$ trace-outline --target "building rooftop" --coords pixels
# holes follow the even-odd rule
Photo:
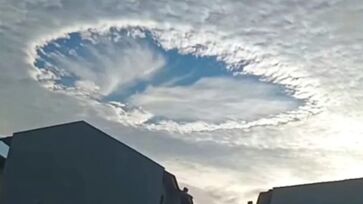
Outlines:
[[[129,146],[118,140],[101,130],[97,128],[85,121],[81,120],[82,121],[77,121],[60,124],[54,125],[38,128],[36,128],[28,130],[20,131],[13,133],[13,135],[20,135],[20,134],[32,132],[45,130],[54,128],[58,127],[73,126],[81,125],[85,125],[94,129],[95,130],[101,132],[99,133],[103,133],[99,135],[101,136],[103,135],[110,139],[131,150],[150,161],[160,166],[162,166],[150,158],[141,153],[135,149]],[[5,137],[7,138],[3,138],[5,143],[10,144],[11,144],[12,137]]]
[[[287,186],[275,187],[265,192],[261,192],[258,197],[257,204],[324,204],[341,204],[345,203],[354,204],[359,204],[363,203],[363,178],[352,178],[354,179],[349,179],[333,181],[328,181],[312,183],[295,185]]]

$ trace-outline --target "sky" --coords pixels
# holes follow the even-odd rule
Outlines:
[[[245,0],[180,0],[176,1],[158,0],[150,1],[128,0],[0,0],[0,136],[8,136],[17,131],[83,119],[155,160],[176,175],[182,186],[188,186],[197,204],[234,204],[256,199],[259,192],[277,186],[360,177],[363,169],[363,127],[361,123],[363,119],[363,71],[361,54],[363,50],[363,3],[358,0],[265,0],[261,1]]]

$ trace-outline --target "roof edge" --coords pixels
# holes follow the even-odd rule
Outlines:
[[[363,177],[359,177],[361,178],[353,178],[340,180],[326,181],[310,183],[303,184],[291,185],[285,186],[273,187],[272,190],[277,189],[286,188],[299,187],[306,186],[317,185],[324,184],[339,183],[344,182],[355,181],[362,180],[363,182]]]
[[[78,124],[82,124],[87,126],[99,132],[118,143],[128,148],[137,153],[146,159],[156,164],[165,170],[165,167],[148,157],[135,149],[124,143],[112,136],[94,126],[87,122],[83,120],[79,120],[81,121],[76,121],[65,123],[64,123],[38,128],[22,131],[17,132],[13,133],[13,136],[17,134],[22,134],[35,131],[39,131],[54,128],[64,126],[68,126]]]
[[[13,135],[18,134],[20,134],[28,132],[36,131],[46,129],[62,126],[68,125],[72,125],[80,123],[86,124],[91,126],[93,125],[91,125],[85,121],[83,120],[78,120],[80,121],[76,121],[63,123],[47,126],[42,127],[38,128],[35,128],[27,130],[18,131],[13,133]]]
[[[179,184],[175,175],[165,170],[164,171],[164,175],[168,176],[173,182],[177,191],[181,191],[180,186],[179,188]]]

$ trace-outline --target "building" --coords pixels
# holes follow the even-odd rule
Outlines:
[[[9,137],[5,138],[1,138],[0,141],[0,193],[2,190],[2,185],[1,185],[3,178],[3,172],[5,165],[6,159],[8,152],[11,141],[11,138]]]
[[[2,188],[1,203],[6,204],[22,203],[35,204],[108,204],[112,203],[143,204],[179,204],[183,193],[179,188],[175,176],[165,170],[162,166],[131,148],[85,122],[74,122],[66,124],[15,133],[10,138],[4,138],[0,141],[1,165],[1,184]],[[8,154],[6,147],[8,145]]]
[[[257,204],[363,204],[363,177],[358,179],[351,179],[347,180],[326,182],[307,184],[292,186],[280,187],[274,188],[268,191],[260,193],[259,198],[258,196]]]

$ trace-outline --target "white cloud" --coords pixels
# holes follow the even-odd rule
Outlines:
[[[120,47],[113,42],[107,39],[110,36],[101,36],[97,39],[101,42],[95,42],[95,44],[84,44],[83,49],[87,50],[90,57],[81,56],[76,50],[70,50],[72,56],[66,56],[59,52],[45,53],[50,59],[54,61],[54,64],[49,65],[57,68],[62,71],[62,72],[80,79],[76,82],[78,87],[85,88],[84,85],[89,85],[88,89],[95,91],[104,96],[107,96],[112,94],[120,88],[136,80],[145,79],[149,78],[151,75],[164,66],[165,60],[159,55],[145,45],[139,44],[135,41],[131,41],[125,46]]]
[[[302,119],[319,112],[321,99],[315,90],[310,88],[304,81],[298,78],[299,72],[286,74],[280,71],[283,67],[277,66],[275,60],[267,59],[265,55],[259,56],[245,48],[240,44],[224,39],[225,43],[219,37],[203,32],[200,33],[189,29],[183,30],[173,28],[156,23],[142,28],[148,30],[153,33],[154,38],[159,42],[164,49],[177,49],[182,53],[187,53],[199,56],[217,56],[218,60],[222,60],[228,64],[227,68],[236,76],[243,74],[250,74],[260,76],[262,80],[274,83],[280,85],[294,97],[305,102],[295,110],[283,111],[277,114],[269,112],[259,114],[268,117],[263,117],[253,120],[247,117],[239,120],[227,119],[232,115],[223,118],[226,120],[220,120],[215,123],[204,120],[181,123],[176,120],[162,120],[155,123],[148,123],[151,121],[145,120],[146,124],[141,124],[139,118],[149,118],[150,115],[158,115],[152,112],[138,111],[137,121],[133,121],[134,112],[124,109],[122,111],[116,110],[115,114],[120,114],[118,122],[130,125],[139,125],[146,128],[156,130],[164,130],[181,132],[202,131],[211,131],[221,129],[248,129],[252,127],[259,126],[275,125]],[[72,32],[81,32],[83,37],[90,40],[95,44],[105,44],[113,50],[114,46],[114,42],[110,40],[110,36],[117,34],[110,30],[110,28],[127,28],[130,35],[143,35],[141,29],[130,27],[133,23],[118,22],[116,21],[98,25],[92,29],[84,30],[73,30]],[[70,59],[59,53],[50,53],[49,56],[56,60],[56,64],[71,70],[78,75],[83,76],[91,81],[103,81],[102,77],[105,70],[104,65],[99,68],[103,72],[93,72],[98,69],[91,63],[79,56],[75,59]],[[106,73],[113,73],[105,75],[112,77],[105,80],[107,83],[106,89],[111,88],[114,92],[122,79],[116,73],[120,71],[116,68],[108,72],[106,67]],[[76,89],[75,93],[68,89],[67,92],[73,95],[88,96],[96,95],[94,93],[85,93],[86,89]],[[63,34],[58,37],[54,36],[33,47],[38,47],[65,35]],[[46,81],[45,85],[53,90],[56,89],[47,84],[53,84],[58,87],[51,77],[50,81]],[[257,69],[252,69],[258,66],[260,68],[270,67],[269,71],[262,70],[261,74]],[[36,77],[37,79],[46,78],[43,73],[38,71]],[[101,94],[106,95],[98,85],[88,90],[101,90]],[[94,47],[87,47],[92,53],[100,51]],[[110,55],[112,60],[116,57],[111,52],[105,51]],[[155,64],[159,67],[161,63],[156,60]],[[79,66],[78,60],[85,62]],[[91,54],[98,60],[97,54]],[[141,66],[146,66],[151,63],[146,63]],[[113,83],[115,78],[118,83]],[[215,122],[215,117],[210,120]],[[89,63],[89,66],[81,65]],[[140,116],[143,112],[146,116]],[[107,61],[107,57],[102,62]],[[99,98],[94,96],[90,98]],[[207,115],[201,113],[198,115]],[[129,43],[133,44],[133,40]],[[241,70],[242,64],[244,68]],[[108,90],[106,94],[110,94]]]
[[[189,86],[163,87],[149,87],[145,92],[133,95],[127,102],[133,105],[140,106],[158,116],[161,116],[176,120],[193,121],[204,121],[218,123],[226,121],[251,121],[271,116],[294,109],[300,104],[286,96],[282,97],[278,95],[282,93],[277,87],[259,82],[249,79],[239,79],[223,77],[216,77],[214,78],[204,78]]]
[[[269,81],[284,85],[296,91],[293,96],[308,99],[311,106],[319,108],[320,115],[306,114],[302,117],[294,117],[290,123],[274,123],[268,127],[262,126],[240,130],[233,130],[220,129],[214,132],[186,134],[152,132],[132,128],[127,138],[130,143],[140,140],[150,142],[141,144],[139,149],[147,149],[166,156],[175,149],[169,149],[170,143],[159,144],[161,148],[153,149],[150,143],[161,135],[165,135],[164,142],[170,137],[180,142],[190,142],[175,146],[185,149],[184,155],[196,145],[204,146],[208,142],[221,144],[223,150],[231,147],[257,147],[256,155],[265,155],[262,148],[269,149],[269,159],[259,158],[263,171],[247,171],[242,165],[234,172],[228,165],[239,163],[240,158],[246,159],[242,163],[255,164],[256,158],[243,152],[238,152],[232,157],[232,152],[225,152],[219,156],[224,161],[223,166],[215,164],[204,165],[213,169],[213,174],[204,171],[173,168],[173,173],[187,179],[192,177],[197,178],[201,175],[225,181],[241,178],[237,171],[247,179],[236,184],[243,187],[247,184],[255,185],[257,190],[277,185],[291,184],[297,182],[344,178],[359,175],[359,171],[363,165],[359,147],[363,128],[359,124],[363,121],[362,100],[362,63],[361,54],[363,50],[361,40],[362,32],[362,2],[358,0],[317,0],[295,1],[286,0],[246,1],[221,0],[179,1],[115,1],[111,0],[55,1],[27,1],[0,0],[0,132],[5,135],[14,131],[77,119],[94,119],[96,125],[104,127],[111,124],[115,134],[127,128],[101,118],[96,114],[108,113],[104,106],[91,103],[62,94],[49,92],[36,84],[29,75],[31,68],[28,54],[34,51],[33,45],[42,45],[45,41],[68,32],[101,25],[140,25],[169,31],[160,37],[164,46],[177,47],[193,51],[192,45],[199,44],[210,53],[224,54],[230,61],[243,58],[251,59],[251,63],[247,66],[245,72],[265,77]],[[185,159],[203,167],[204,161],[216,155],[206,151],[200,151]],[[242,192],[248,192],[250,188],[239,188],[241,192],[233,193],[240,203],[245,201]],[[208,183],[211,190],[223,192],[224,186],[217,183]],[[293,153],[297,149],[315,153],[310,156],[300,158],[301,152]],[[205,192],[203,195],[216,202],[223,201]],[[185,180],[198,188],[206,187],[196,181]],[[231,123],[228,127],[242,126],[242,124]],[[309,164],[307,169],[300,169],[301,164]],[[105,93],[113,87],[104,85]],[[198,127],[205,127],[209,124],[197,123]],[[291,158],[292,163],[280,158]],[[305,112],[316,111],[308,107]],[[280,149],[288,150],[278,155]],[[227,178],[221,178],[221,174],[225,174]],[[317,165],[309,165],[312,161]],[[303,174],[296,173],[299,169]],[[183,128],[195,128],[188,126]]]

